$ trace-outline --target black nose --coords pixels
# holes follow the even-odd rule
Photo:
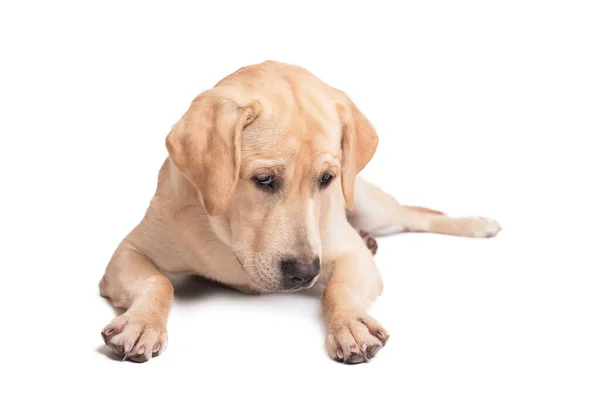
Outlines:
[[[295,259],[286,259],[281,262],[281,266],[284,277],[284,288],[289,289],[296,288],[305,285],[318,275],[320,271],[320,259],[317,257],[310,263],[301,262]]]

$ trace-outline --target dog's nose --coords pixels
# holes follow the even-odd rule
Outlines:
[[[296,288],[305,285],[318,275],[321,267],[319,258],[317,257],[311,263],[307,263],[294,259],[289,259],[281,261],[281,266],[284,277],[284,288],[287,289]]]

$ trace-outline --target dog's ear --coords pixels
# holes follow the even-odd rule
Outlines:
[[[378,143],[378,137],[374,128],[365,116],[347,96],[343,96],[347,99],[343,104],[338,104],[338,109],[342,126],[342,138],[341,142],[342,152],[342,189],[347,209],[353,209],[354,197],[354,190],[356,175],[363,169],[373,156],[376,150]]]
[[[241,158],[241,131],[259,115],[259,104],[255,101],[248,104],[241,104],[229,97],[219,88],[214,88],[199,95],[192,103],[189,109],[173,128],[166,138],[166,144],[170,157],[180,171],[197,187],[207,213],[212,217],[221,214],[227,209],[239,178]]]

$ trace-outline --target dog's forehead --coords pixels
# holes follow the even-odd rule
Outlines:
[[[326,153],[330,154],[333,158],[339,158],[341,151],[341,125],[335,102],[325,93],[315,88],[295,90],[289,87],[280,91],[270,98],[262,98],[263,112],[259,119],[245,130],[242,135],[242,153],[244,161],[248,162],[255,158],[270,159],[286,159],[290,161],[298,156],[304,162],[316,162],[319,155]]]
[[[258,118],[242,132],[241,149],[243,171],[250,171],[255,164],[284,163],[302,164],[301,170],[308,170],[315,167],[324,158],[341,160],[341,137],[342,131],[339,111],[340,93],[304,69],[293,65],[268,61],[263,63],[242,68],[221,81],[217,86],[225,86],[238,91],[240,99],[259,101],[261,110]]]
[[[293,162],[299,162],[309,165],[314,164],[325,159],[336,159],[340,162],[341,154],[341,128],[336,124],[323,124],[309,123],[300,124],[296,123],[284,128],[276,118],[270,118],[256,125],[242,133],[242,167],[250,167],[256,159],[266,161],[272,160],[274,164],[285,164]]]

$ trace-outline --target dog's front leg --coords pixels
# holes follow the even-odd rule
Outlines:
[[[166,328],[167,320],[173,298],[173,287],[169,279],[158,271],[152,261],[124,241],[119,247],[114,254],[100,283],[101,295],[105,297],[116,307],[126,310],[123,314],[117,317],[103,329],[102,335],[106,343],[119,357],[139,362],[144,362],[160,354],[165,350],[167,343],[167,333]]]
[[[345,237],[351,246],[347,251],[327,262],[327,269],[323,275],[329,278],[323,293],[322,302],[327,329],[326,345],[328,353],[333,359],[349,363],[359,363],[367,361],[377,353],[385,344],[389,336],[385,329],[367,313],[369,304],[381,293],[383,287],[380,275],[376,267],[371,253],[364,245],[358,233],[350,229]]]

